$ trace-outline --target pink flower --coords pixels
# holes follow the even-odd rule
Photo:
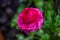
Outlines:
[[[27,34],[30,32],[33,32],[39,29],[41,29],[43,22],[43,17],[42,13],[39,9],[35,8],[26,8],[20,13],[19,13],[17,22],[18,26],[18,28]]]

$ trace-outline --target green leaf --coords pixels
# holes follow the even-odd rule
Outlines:
[[[18,13],[19,13],[24,9],[25,5],[22,5],[18,7],[17,12]]]
[[[18,39],[19,40],[23,40],[24,38],[25,37],[21,34],[17,34],[16,36]]]
[[[58,34],[59,38],[60,36],[60,31]]]
[[[17,20],[18,15],[15,15],[11,22],[11,26],[12,28],[16,26]]]
[[[49,34],[45,34],[41,35],[41,40],[49,40],[50,37]]]

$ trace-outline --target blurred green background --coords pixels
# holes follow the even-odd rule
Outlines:
[[[17,12],[11,22],[11,26],[12,28],[16,28],[17,32],[18,31],[16,35],[17,39],[18,40],[60,40],[60,11],[58,7],[57,8],[58,4],[58,0],[19,0],[20,5],[19,6],[17,10]],[[43,26],[41,30],[38,30],[34,32],[29,34],[29,35],[24,34],[22,31],[17,28],[17,22],[16,24],[17,20],[18,13],[19,13],[26,7],[35,7],[39,9],[43,12],[44,18],[44,22]]]

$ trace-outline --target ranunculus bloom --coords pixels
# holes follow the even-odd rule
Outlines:
[[[41,29],[43,22],[43,17],[42,13],[39,9],[35,8],[26,8],[20,13],[19,13],[17,22],[18,26],[18,28],[27,34],[30,32],[33,32],[39,29]]]

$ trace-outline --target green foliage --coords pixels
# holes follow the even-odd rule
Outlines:
[[[44,16],[44,22],[43,26],[41,30],[36,30],[38,31],[28,34],[30,35],[25,35],[21,32],[20,34],[16,34],[17,39],[20,40],[60,40],[59,37],[60,39],[60,10],[58,10],[58,15],[56,15],[57,10],[56,12],[54,7],[53,9],[54,3],[53,5],[53,0],[45,0],[47,1],[41,0],[33,0],[35,6],[36,7],[38,8],[43,12]],[[21,4],[18,8],[17,13],[14,17],[11,22],[11,26],[12,28],[16,27],[17,31],[18,30],[16,22],[17,22],[18,13],[19,13],[24,9],[22,8],[26,8],[24,7],[28,5],[27,4],[25,5],[26,4]],[[27,3],[30,5],[32,1],[32,0],[31,0]],[[26,0],[21,0],[21,2],[27,2],[27,0],[25,1]],[[57,2],[56,1],[56,3],[57,3]]]

